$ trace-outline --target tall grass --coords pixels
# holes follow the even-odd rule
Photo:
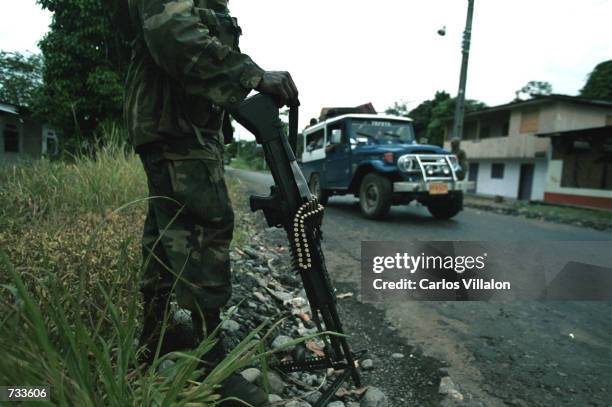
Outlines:
[[[0,355],[0,385],[51,386],[51,400],[48,405],[74,406],[214,405],[218,402],[217,385],[235,370],[255,362],[269,354],[262,351],[262,341],[253,340],[267,325],[262,325],[235,348],[221,364],[203,380],[202,373],[197,370],[198,359],[213,346],[214,336],[202,343],[197,350],[171,355],[177,363],[160,374],[156,368],[164,358],[156,358],[152,368],[145,371],[135,370],[138,350],[134,346],[139,324],[140,306],[138,288],[141,259],[139,242],[145,210],[143,199],[146,195],[145,177],[139,159],[118,143],[108,143],[92,156],[77,156],[68,161],[40,161],[0,167]]]
[[[29,222],[50,221],[63,222],[69,217],[81,214],[101,214],[146,195],[146,185],[144,173],[138,157],[134,153],[127,152],[123,145],[110,142],[97,151],[94,158],[87,156],[76,156],[70,161],[52,161],[45,159],[8,165],[4,164],[0,169],[0,221],[1,225]]]

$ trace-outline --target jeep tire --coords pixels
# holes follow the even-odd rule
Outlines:
[[[427,205],[429,212],[437,219],[445,220],[453,217],[459,213],[463,208],[463,192],[456,192],[443,198],[437,198],[429,202]]]
[[[310,176],[309,187],[311,193],[315,195],[321,205],[326,205],[329,197],[329,193],[321,188],[321,182],[319,173],[315,173]]]
[[[392,185],[389,179],[381,175],[374,173],[368,173],[363,179],[360,185],[359,196],[359,204],[362,212],[365,217],[371,219],[379,219],[383,217],[388,213],[392,203]]]

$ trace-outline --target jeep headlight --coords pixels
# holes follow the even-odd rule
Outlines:
[[[404,155],[399,158],[397,162],[398,168],[403,172],[413,172],[420,171],[420,170],[417,163],[415,158],[407,155]]]

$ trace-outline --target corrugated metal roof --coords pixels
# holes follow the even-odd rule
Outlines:
[[[5,112],[10,114],[19,115],[19,110],[17,106],[9,104],[4,103],[0,103],[0,111]]]
[[[473,118],[490,113],[509,110],[516,108],[548,103],[552,103],[561,101],[571,103],[612,108],[612,102],[603,100],[589,99],[573,96],[557,94],[553,94],[549,95],[535,95],[532,99],[526,100],[515,101],[505,104],[485,108],[464,114],[466,119]],[[443,121],[448,122],[452,122],[453,116],[449,116]]]

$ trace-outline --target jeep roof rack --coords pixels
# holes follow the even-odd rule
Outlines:
[[[322,108],[321,113],[319,118],[319,122],[322,122],[328,119],[339,116],[348,114],[357,113],[374,114],[378,114],[372,103],[367,103],[354,107],[326,107]]]

